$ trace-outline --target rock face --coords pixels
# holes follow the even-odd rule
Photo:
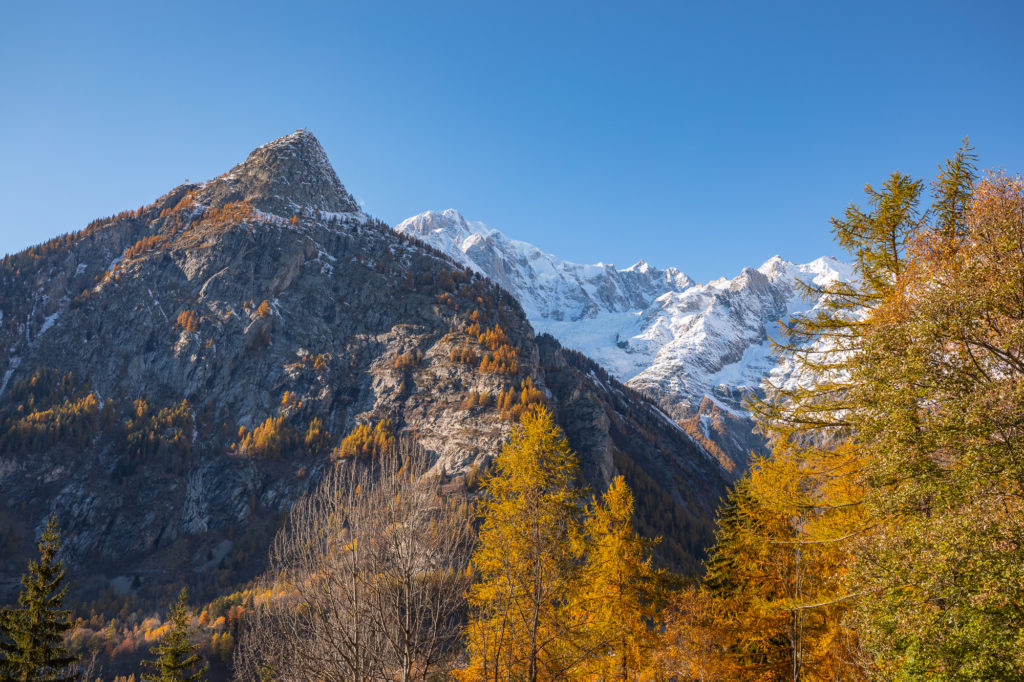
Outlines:
[[[283,216],[290,216],[304,209],[330,213],[359,213],[358,206],[339,180],[322,147],[314,135],[306,130],[300,130],[256,148],[244,162],[203,186],[203,196],[209,206],[217,206],[232,201],[245,200],[259,210]]]
[[[737,277],[698,284],[674,267],[662,271],[642,261],[622,271],[609,264],[581,265],[564,261],[529,244],[516,241],[479,222],[468,222],[455,210],[419,214],[400,223],[395,230],[422,239],[460,263],[493,279],[517,297],[535,330],[551,334],[568,347],[579,349],[608,369],[617,379],[658,399],[668,412],[736,476],[744,470],[750,451],[764,447],[743,404],[746,397],[762,395],[761,382],[769,376],[783,383],[800,380],[773,355],[771,339],[778,336],[778,322],[794,314],[814,310],[821,302],[803,300],[797,280],[825,283],[851,279],[850,267],[827,256],[801,266],[789,263],[776,256],[756,269],[746,268]]]
[[[362,213],[337,178],[314,135],[303,130],[260,147],[228,173],[207,183],[181,186],[151,204],[104,220],[0,261],[0,591],[11,591],[33,548],[33,535],[55,510],[66,535],[65,553],[82,599],[129,593],[144,603],[164,602],[173,586],[187,581],[199,599],[227,591],[260,572],[272,534],[292,504],[337,457],[331,451],[360,423],[415,437],[436,460],[435,470],[457,487],[464,474],[485,466],[507,436],[516,408],[524,401],[547,401],[580,456],[588,485],[599,490],[617,473],[625,474],[637,493],[640,524],[646,532],[665,536],[661,557],[678,568],[694,572],[710,539],[714,510],[728,483],[723,468],[653,404],[612,378],[596,363],[535,332],[514,296],[481,275]]]

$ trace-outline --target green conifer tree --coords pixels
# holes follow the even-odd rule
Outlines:
[[[63,635],[72,625],[70,611],[61,608],[68,586],[63,583],[65,573],[61,561],[55,560],[61,544],[55,515],[51,516],[39,544],[40,559],[29,563],[28,571],[21,579],[22,591],[18,598],[19,608],[5,609],[0,616],[0,679],[4,682],[25,682],[36,681],[61,682],[77,680],[78,676],[74,669],[77,658],[69,654],[63,645]]]
[[[207,664],[199,665],[201,657],[197,652],[198,646],[190,643],[189,638],[191,633],[188,625],[189,615],[187,605],[187,589],[183,588],[176,603],[169,609],[168,616],[170,628],[166,635],[151,648],[151,653],[156,656],[155,660],[147,660],[142,663],[154,671],[142,674],[142,682],[198,682],[205,679]]]

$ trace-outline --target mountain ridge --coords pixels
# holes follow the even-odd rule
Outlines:
[[[762,451],[763,446],[743,402],[749,397],[762,395],[761,382],[767,378],[785,384],[801,380],[786,363],[781,364],[772,352],[772,340],[778,338],[777,322],[795,314],[814,312],[822,301],[803,301],[796,280],[811,281],[820,285],[852,278],[851,267],[827,255],[805,264],[793,264],[775,255],[756,268],[745,268],[736,276],[698,284],[677,268],[658,269],[643,261],[621,270],[610,264],[581,265],[560,259],[532,245],[510,238],[483,223],[468,221],[453,209],[423,212],[396,225],[397,231],[419,237],[468,267],[493,278],[519,299],[533,327],[594,358],[621,381],[654,397],[736,476],[744,469],[750,451]]]
[[[580,458],[586,482],[597,491],[621,472],[637,493],[638,523],[647,535],[663,535],[662,560],[693,574],[712,536],[713,513],[728,484],[721,466],[644,397],[608,376],[598,364],[533,331],[517,300],[497,284],[365,214],[321,162],[326,156],[313,135],[301,131],[258,148],[224,176],[175,188],[151,204],[94,222],[84,229],[0,260],[0,372],[0,549],[0,587],[13,591],[40,524],[54,510],[61,520],[69,569],[80,583],[79,596],[101,611],[129,599],[147,605],[169,600],[175,584],[186,583],[200,600],[224,593],[260,572],[270,538],[291,505],[339,458],[371,456],[372,443],[345,440],[361,427],[392,437],[413,437],[427,450],[445,484],[472,495],[465,476],[484,467],[506,437],[517,413],[534,402],[547,402]]]

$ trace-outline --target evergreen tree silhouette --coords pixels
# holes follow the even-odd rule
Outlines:
[[[144,665],[155,671],[144,673],[140,679],[144,682],[199,682],[205,679],[207,664],[199,665],[201,657],[196,651],[199,647],[189,642],[190,631],[188,626],[187,589],[183,588],[176,603],[168,611],[169,631],[150,651],[157,659],[144,661]]]
[[[65,574],[61,561],[55,559],[61,543],[55,515],[50,518],[39,543],[40,559],[29,562],[28,572],[21,577],[22,589],[18,599],[19,608],[5,608],[0,616],[0,679],[4,682],[28,682],[32,681],[65,682],[77,680],[79,676],[75,668],[77,657],[70,655],[63,645],[63,634],[72,627],[71,611],[60,608],[69,586],[63,583]]]

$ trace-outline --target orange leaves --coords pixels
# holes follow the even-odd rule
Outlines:
[[[169,243],[170,237],[165,234],[154,234],[140,239],[123,253],[123,259],[130,259],[141,255],[151,250],[165,247]]]
[[[229,202],[223,206],[218,208],[209,209],[204,212],[198,224],[202,226],[224,225],[244,222],[257,217],[257,212],[251,205],[244,201],[238,201],[234,202]]]
[[[256,314],[258,318],[266,318],[271,314],[272,310],[268,300],[263,300],[256,310]]]
[[[421,362],[423,357],[421,352],[417,350],[397,355],[394,360],[393,365],[396,370],[404,370],[412,368]]]
[[[476,339],[477,343],[487,351],[480,359],[480,372],[515,375],[519,370],[517,350],[511,343],[504,330],[498,325],[485,329],[481,329],[479,312],[475,309],[470,317],[473,322],[464,329],[466,334]],[[479,356],[470,349],[463,347],[452,350],[451,359],[458,362],[467,363],[474,362]]]
[[[194,192],[190,192],[183,197],[174,208],[161,211],[161,217],[174,217],[174,224],[163,227],[160,232],[143,237],[124,251],[123,258],[130,259],[158,249],[166,249],[170,244],[172,239],[189,225],[190,216],[181,217],[184,211],[196,207]],[[257,217],[257,211],[245,201],[228,202],[222,207],[204,210],[196,222],[191,224],[196,227],[224,226],[247,221]]]
[[[163,209],[160,214],[160,218],[194,208],[196,204],[195,200],[196,194],[195,190],[190,190],[182,197],[174,207]]]
[[[509,340],[504,331],[499,325],[495,325],[482,333],[477,331],[477,340],[480,345],[492,351],[496,350],[500,347],[508,344]],[[474,328],[479,330],[479,323],[474,323],[466,332],[473,334],[470,330]]]
[[[745,670],[739,665],[736,651],[729,651],[730,629],[716,613],[716,607],[706,592],[692,588],[684,588],[675,594],[663,615],[664,629],[662,635],[662,643],[655,655],[656,666],[659,670],[672,673],[680,679],[693,680],[723,680],[751,678],[755,679],[753,671]]]
[[[472,389],[467,396],[462,402],[460,406],[462,410],[469,410],[475,407],[485,407],[491,404],[492,397],[487,391],[478,392]]]
[[[504,330],[498,325],[485,329],[480,326],[481,315],[477,309],[470,314],[471,323],[464,329],[464,333],[475,340],[485,351],[482,355],[469,346],[460,346],[452,349],[450,356],[451,361],[466,364],[473,364],[479,360],[480,372],[512,375],[517,374],[519,370],[517,349],[512,345]]]
[[[173,208],[166,208],[161,211],[160,216],[162,218],[168,215],[191,209],[195,207],[195,200],[196,194],[195,190],[190,190],[185,194]]]
[[[176,323],[178,326],[186,331],[193,333],[199,330],[199,321],[195,312],[189,309],[185,309],[179,313],[176,319]]]

